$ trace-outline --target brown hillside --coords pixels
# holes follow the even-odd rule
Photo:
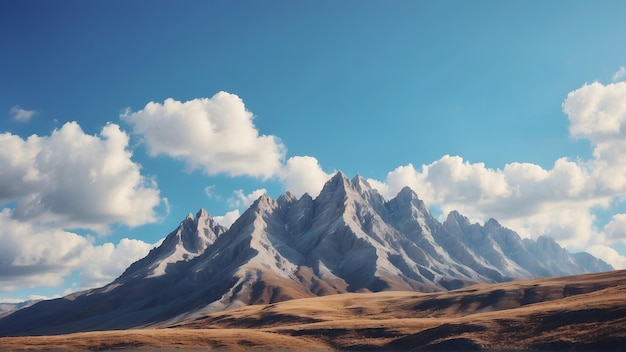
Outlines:
[[[295,300],[268,305],[250,306],[209,315],[174,326],[154,326],[146,329],[84,333],[49,337],[0,338],[0,349],[9,350],[48,349],[206,349],[210,348],[231,349],[310,349],[372,349],[395,350],[428,349],[432,350],[473,349],[519,350],[534,349],[564,350],[579,349],[623,350],[626,346],[626,270],[575,276],[561,278],[528,280],[492,285],[477,285],[454,291],[430,294],[409,292],[355,293]]]

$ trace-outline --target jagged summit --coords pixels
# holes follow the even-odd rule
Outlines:
[[[289,191],[288,190],[285,194],[280,196],[277,200],[277,201],[280,205],[287,204],[291,204],[297,201],[298,199],[294,194]]]
[[[188,261],[198,256],[203,253],[205,249],[215,241],[219,235],[223,234],[227,229],[216,222],[205,209],[199,209],[194,218],[190,212],[176,229],[167,235],[160,246],[151,250],[147,256],[139,261],[132,264],[117,280],[123,280],[131,278],[160,276],[165,274],[167,269],[168,265],[181,261]]]
[[[396,198],[403,199],[408,199],[410,200],[419,199],[417,195],[410,187],[406,186],[404,186],[400,191],[397,196]]]
[[[337,191],[345,191],[347,187],[348,189],[350,186],[348,178],[339,170],[335,175],[330,178],[324,185],[320,193],[320,195],[328,193],[334,193]]]
[[[188,217],[144,258],[132,264],[118,279],[104,287],[74,294],[61,299],[42,302],[14,313],[0,320],[0,335],[72,332],[90,330],[117,329],[177,322],[201,317],[206,313],[252,304],[269,303],[298,298],[341,293],[392,290],[438,291],[457,288],[474,283],[489,283],[540,276],[557,276],[613,269],[609,265],[586,253],[573,255],[548,238],[541,237],[536,241],[525,239],[491,219],[483,226],[453,210],[442,224],[434,218],[414,191],[405,186],[393,199],[386,200],[360,175],[350,179],[340,172],[327,181],[316,199],[305,193],[299,199],[289,192],[275,200],[263,194],[227,229],[221,226],[203,209]]]
[[[372,188],[368,182],[368,181],[358,174],[353,178],[351,180],[351,184],[355,189],[361,193],[367,192],[372,190]]]
[[[198,219],[203,218],[210,218],[210,216],[208,212],[205,209],[201,208],[196,214],[194,219],[197,221]]]
[[[395,206],[404,207],[414,207],[420,211],[421,213],[430,215],[430,211],[426,205],[410,187],[404,186],[393,200],[398,204]]]
[[[469,219],[465,216],[461,214],[458,211],[454,210],[449,213],[444,222],[443,225],[446,226],[456,227],[471,226],[471,223]]]
[[[485,224],[485,227],[488,228],[502,228],[502,225],[495,219],[494,218],[490,218]]]

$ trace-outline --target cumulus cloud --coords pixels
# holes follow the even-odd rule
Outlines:
[[[140,166],[131,160],[132,153],[128,149],[128,136],[115,124],[107,124],[98,135],[86,135],[76,122],[68,122],[48,136],[32,136],[25,139],[10,133],[0,134],[0,203],[17,202],[12,217],[24,221],[36,221],[54,224],[57,228],[84,228],[102,232],[107,231],[109,225],[116,223],[135,226],[156,221],[155,208],[160,205],[159,192],[155,182],[140,174]]]
[[[570,133],[573,137],[589,139],[593,144],[603,143],[622,136],[626,131],[624,127],[626,120],[626,82],[620,82],[604,85],[598,82],[590,84],[585,84],[580,88],[569,93],[562,106],[570,121]]]
[[[607,237],[610,242],[621,242],[626,244],[626,214],[614,214],[610,222],[604,227],[604,231]]]
[[[274,176],[281,166],[284,159],[285,149],[277,137],[269,135],[260,135],[253,121],[253,114],[247,110],[242,100],[236,95],[224,92],[220,92],[209,98],[194,99],[186,102],[167,99],[162,103],[150,102],[142,109],[136,112],[127,112],[121,117],[133,126],[133,132],[141,136],[152,156],[162,154],[185,161],[189,170],[200,169],[208,175],[223,173],[233,176],[245,175],[266,178]]]
[[[588,163],[592,171],[592,178],[598,190],[603,192],[607,195],[624,196],[626,185],[626,82],[621,82],[605,85],[596,82],[591,84],[587,84],[569,94],[562,106],[570,121],[570,132],[574,137],[587,139],[592,143],[594,159]]]
[[[626,76],[626,69],[624,66],[620,66],[618,70],[613,74],[612,79],[614,82],[619,80]]]
[[[28,110],[24,109],[17,105],[15,105],[10,109],[10,113],[14,120],[20,122],[28,122],[35,115],[36,111],[32,110]]]
[[[290,191],[299,197],[305,193],[307,193],[313,197],[317,196],[321,190],[324,184],[332,175],[323,171],[316,158],[308,156],[296,156],[289,159],[279,172],[279,176],[286,190]]]
[[[89,288],[109,282],[119,275],[131,263],[147,254],[151,246],[141,241],[124,239],[116,245],[108,243],[98,246],[93,245],[93,238],[84,237],[74,233],[55,228],[35,225],[18,221],[13,218],[10,209],[5,208],[0,213],[0,280],[0,291],[6,292],[18,289],[39,286],[57,286],[63,283],[64,278],[75,270],[81,270],[82,288]]]
[[[40,285],[53,286],[61,284],[64,276],[81,263],[80,255],[89,245],[89,241],[85,238],[76,234],[56,229],[38,228],[26,223],[19,222],[12,218],[10,209],[3,209],[0,215],[0,258],[0,278],[2,290],[8,291],[24,287],[32,287]]]
[[[144,242],[140,240],[124,238],[116,245],[110,242],[97,246],[90,246],[80,254],[84,264],[80,267],[82,283],[83,288],[100,287],[110,282],[116,278],[128,267],[134,262],[146,256],[153,245]]]

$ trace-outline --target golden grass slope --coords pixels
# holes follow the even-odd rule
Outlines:
[[[301,350],[354,349],[409,350],[413,349],[442,350],[470,349],[511,350],[541,349],[558,350],[585,349],[626,350],[626,270],[560,278],[527,280],[491,285],[477,285],[454,291],[430,294],[410,292],[355,293],[294,300],[275,304],[253,306],[212,314],[174,326],[153,326],[145,329],[83,333],[57,336],[0,338],[0,350],[54,349],[75,350],[138,349],[163,350],[181,349],[272,350]]]

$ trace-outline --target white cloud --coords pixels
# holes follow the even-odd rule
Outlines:
[[[162,154],[183,160],[190,170],[201,169],[208,175],[223,173],[233,176],[247,175],[268,178],[274,176],[281,166],[285,155],[285,148],[276,136],[261,135],[253,123],[253,114],[245,108],[243,101],[236,95],[220,91],[211,98],[204,98],[181,102],[170,98],[161,103],[150,102],[141,111],[125,113],[122,118],[132,124],[134,133],[142,136],[150,154],[154,156]]]
[[[207,197],[208,198],[210,199],[216,197],[215,190],[216,190],[216,186],[214,185],[209,185],[204,188],[204,192]]]
[[[141,175],[140,166],[131,160],[132,153],[128,149],[128,136],[114,124],[107,124],[98,135],[86,135],[77,123],[71,122],[65,124],[49,136],[31,136],[26,139],[7,133],[0,134],[0,202],[18,202],[12,217],[24,221],[32,220],[54,224],[57,228],[86,228],[101,232],[107,231],[109,225],[116,223],[134,226],[156,221],[155,207],[160,204],[159,191],[154,181]]]
[[[36,111],[32,110],[26,110],[17,105],[14,105],[10,110],[10,112],[14,120],[20,122],[28,122],[35,115]]]
[[[82,279],[82,288],[89,288],[109,282],[122,273],[125,268],[136,260],[146,255],[152,246],[141,241],[124,239],[116,245],[108,243],[98,246],[93,246],[93,239],[84,237],[77,234],[59,229],[35,225],[18,221],[12,218],[10,209],[5,208],[0,213],[0,280],[0,291],[6,292],[22,288],[41,286],[57,286],[63,283],[64,278],[74,270],[78,270]]]
[[[83,228],[105,233],[112,224],[135,226],[156,221],[155,208],[161,204],[158,188],[152,180],[141,175],[140,166],[131,160],[132,155],[128,148],[128,136],[114,124],[106,125],[98,135],[86,135],[77,123],[71,121],[47,136],[31,136],[25,139],[10,133],[0,133],[0,204],[10,204],[14,209],[4,208],[0,214],[0,285],[2,291],[39,286],[59,286],[72,271],[80,272],[83,289],[111,281],[132,262],[146,255],[151,245],[141,241],[124,239],[116,245],[109,243],[95,246],[93,237],[85,237],[66,230],[70,228]],[[163,203],[167,211],[168,203],[165,197]]]
[[[299,197],[305,193],[307,193],[313,197],[317,196],[321,190],[324,184],[332,175],[323,171],[316,158],[308,156],[296,156],[290,158],[280,171],[279,176],[286,190],[290,191]]]
[[[591,170],[592,178],[598,191],[608,196],[614,197],[625,196],[626,184],[626,82],[621,82],[605,85],[597,83],[587,84],[569,94],[563,105],[563,110],[567,113],[570,120],[570,133],[575,137],[587,138],[592,143],[594,159],[587,164]]]
[[[229,206],[232,208],[247,208],[262,195],[267,193],[266,189],[258,189],[248,194],[244,194],[243,190],[240,189],[233,191],[233,196],[228,201]]]
[[[38,181],[41,177],[40,172],[35,164],[35,160],[42,149],[42,139],[34,135],[25,140],[18,136],[3,132],[0,136],[0,203],[12,201],[31,194],[32,190],[38,187]]]
[[[620,66],[618,70],[613,74],[612,79],[614,82],[619,80],[625,76],[626,76],[626,69],[624,66]]]
[[[610,242],[615,242],[620,241],[626,244],[626,214],[614,214],[610,222],[604,227],[604,231],[607,237]]]
[[[314,197],[319,193],[323,185],[332,175],[323,171],[315,158],[307,156],[295,156],[284,162],[286,149],[276,136],[261,135],[253,123],[253,114],[247,110],[242,100],[236,95],[224,92],[220,92],[209,98],[194,99],[186,102],[167,99],[162,103],[149,102],[143,109],[136,112],[127,111],[121,117],[133,126],[133,132],[141,137],[146,145],[151,156],[162,154],[182,160],[186,163],[188,170],[201,169],[207,175],[225,173],[231,176],[256,176],[265,178],[278,177],[286,189],[299,196],[307,192]],[[236,190],[235,195],[228,200],[229,206],[233,208],[247,207],[266,190],[258,190],[248,195],[244,195],[242,190]],[[215,197],[215,186],[207,186],[204,191],[208,198]],[[224,216],[222,222],[227,223],[234,213],[230,212],[230,216]]]
[[[568,116],[570,123],[570,134],[574,137],[587,139],[596,144],[622,136],[625,131],[624,127],[626,120],[626,82],[621,82],[604,85],[597,82],[590,84],[585,84],[580,88],[569,93],[562,106],[564,111]]]
[[[215,221],[223,226],[227,227],[227,228],[231,226],[240,216],[241,215],[239,210],[235,209],[226,213],[225,215],[221,216],[215,216],[214,219]]]
[[[80,254],[90,245],[87,239],[76,234],[56,229],[39,228],[14,220],[9,209],[3,209],[0,215],[0,259],[0,286],[3,291],[10,291],[19,288],[39,286],[39,285],[54,286],[61,284],[64,276],[68,275],[70,271],[81,263]]]
[[[116,245],[110,242],[97,246],[89,246],[81,255],[83,265],[80,267],[82,283],[83,288],[89,288],[102,286],[112,281],[116,278],[128,267],[134,262],[146,256],[153,245],[144,242],[139,240],[124,238]]]
[[[606,262],[610,264],[616,269],[626,269],[626,257],[621,255],[614,249],[610,247],[603,245],[594,245],[586,249],[587,252],[597,257],[602,259]]]

